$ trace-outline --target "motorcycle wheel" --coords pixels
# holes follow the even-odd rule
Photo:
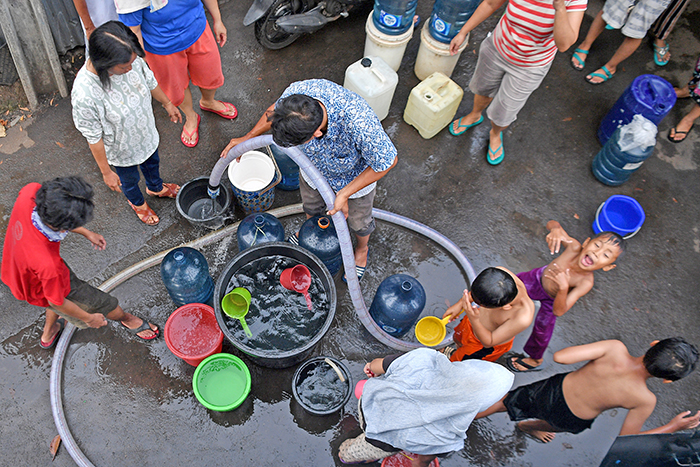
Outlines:
[[[275,50],[281,49],[291,44],[300,37],[303,33],[291,34],[286,32],[277,27],[276,22],[278,18],[294,14],[303,13],[305,2],[298,0],[275,0],[264,16],[255,22],[255,36],[259,43],[268,49]]]

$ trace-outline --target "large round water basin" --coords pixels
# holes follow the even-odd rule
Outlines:
[[[271,368],[285,368],[296,364],[306,359],[331,326],[336,306],[336,292],[333,280],[327,269],[317,257],[299,246],[278,242],[272,242],[255,246],[241,252],[228,263],[217,280],[214,293],[214,304],[218,323],[225,336],[234,346],[247,355],[257,364]],[[250,308],[244,319],[252,335],[247,336],[238,319],[234,319],[223,313],[221,303],[224,296],[237,287],[245,287],[251,294]],[[287,289],[280,284],[281,271],[299,264],[305,265],[312,274],[312,283],[308,290],[310,299],[310,306],[303,295]]]

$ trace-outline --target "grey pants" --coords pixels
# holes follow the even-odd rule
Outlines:
[[[469,87],[473,93],[482,96],[493,98],[487,110],[487,115],[494,124],[500,127],[506,127],[516,120],[518,112],[522,109],[530,95],[538,88],[551,67],[551,62],[547,65],[536,67],[523,67],[515,65],[509,62],[499,53],[494,44],[493,38],[490,34],[481,44],[476,68]]]

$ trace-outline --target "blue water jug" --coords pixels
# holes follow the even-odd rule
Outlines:
[[[432,12],[429,22],[429,31],[432,37],[438,41],[444,43],[450,43],[477,8],[482,0],[436,0]]]
[[[270,147],[281,173],[282,179],[276,187],[283,190],[290,191],[299,189],[299,167],[289,156],[275,145],[271,145]]]
[[[342,264],[342,259],[339,241],[331,218],[326,216],[315,216],[306,220],[299,230],[299,245],[317,256],[324,264],[328,269],[331,275],[335,275],[339,271]]]
[[[372,302],[369,312],[376,323],[387,333],[395,337],[401,337],[412,328],[426,305],[426,296],[423,286],[414,278],[405,274],[397,274],[384,279],[380,285]]]
[[[214,288],[214,284],[209,272],[208,264],[204,256],[197,250],[187,247],[180,247],[172,250],[166,255],[161,264],[161,277],[166,288],[174,303],[178,306],[193,303],[211,304]]]
[[[636,147],[626,151],[622,151],[619,144],[621,130],[619,127],[608,140],[600,151],[595,157],[592,164],[592,171],[597,180],[605,184],[611,186],[619,186],[628,180],[633,172],[635,172],[652,153],[654,149],[654,146],[643,148]]]
[[[637,77],[623,93],[603,119],[598,131],[598,138],[601,144],[605,145],[617,128],[630,122],[635,114],[641,114],[656,125],[662,120],[675,104],[677,98],[672,85],[664,79],[654,75],[642,75]]]
[[[373,15],[373,22],[376,28],[381,32],[388,35],[399,35],[405,33],[411,26],[415,13],[417,4],[417,0],[375,0]]]
[[[255,213],[248,216],[241,221],[237,230],[237,237],[239,252],[244,250],[252,246],[269,242],[283,242],[285,237],[284,228],[281,223],[276,217],[266,213]]]

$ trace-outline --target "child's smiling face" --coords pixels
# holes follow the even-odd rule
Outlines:
[[[614,263],[622,251],[619,246],[609,237],[597,237],[592,239],[587,239],[582,246],[582,250],[579,256],[578,264],[581,269],[591,271],[602,269],[607,271],[615,267]]]

